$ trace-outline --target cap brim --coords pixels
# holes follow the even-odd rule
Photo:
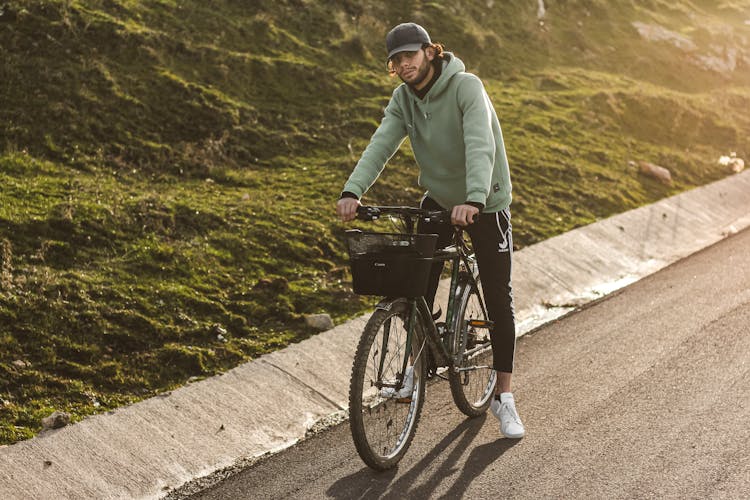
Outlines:
[[[387,61],[391,59],[394,55],[400,52],[409,51],[417,51],[421,49],[423,44],[421,43],[414,43],[410,44],[406,44],[398,47],[394,49],[388,54]]]

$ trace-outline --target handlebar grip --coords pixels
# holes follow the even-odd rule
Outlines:
[[[425,222],[446,223],[450,224],[451,218],[451,211],[447,210],[445,211],[434,211],[427,214],[423,219]]]
[[[357,207],[357,212],[356,219],[364,221],[370,221],[378,219],[380,216],[381,212],[379,208],[370,206],[361,205]]]

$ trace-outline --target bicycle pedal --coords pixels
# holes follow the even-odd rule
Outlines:
[[[468,321],[468,325],[475,328],[481,328],[492,329],[494,326],[494,322],[489,320],[472,319]]]

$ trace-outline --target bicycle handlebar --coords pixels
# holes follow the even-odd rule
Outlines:
[[[357,209],[357,219],[365,221],[370,221],[378,219],[383,215],[396,215],[404,217],[415,217],[423,220],[427,222],[437,222],[439,223],[446,222],[450,223],[451,217],[451,211],[447,210],[428,210],[414,207],[396,206],[372,206],[360,205]]]

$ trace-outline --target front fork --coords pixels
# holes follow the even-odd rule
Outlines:
[[[401,368],[396,380],[395,389],[399,390],[403,385],[405,375],[410,359],[413,359],[411,354],[415,328],[417,323],[418,311],[418,305],[416,299],[409,299],[409,311],[405,326],[407,331],[406,345]],[[383,371],[386,354],[388,350],[392,319],[388,318],[384,323],[383,330],[383,336],[377,378],[378,382],[382,380]],[[376,307],[387,310],[391,310],[392,302],[383,301]],[[384,387],[391,384],[380,384]],[[421,355],[421,348],[419,352],[417,356]],[[414,359],[413,363],[417,363]]]
[[[401,364],[401,378],[396,385],[401,388],[406,368],[411,360],[413,364],[417,363],[419,357],[424,355],[424,349],[429,349],[438,366],[450,366],[453,362],[450,350],[443,345],[431,317],[431,313],[424,299],[420,297],[415,299],[399,298],[388,298],[381,301],[375,308],[390,311],[395,303],[404,302],[409,306],[405,325],[407,332],[406,349]],[[384,325],[384,332],[381,352],[385,353],[388,345],[392,326],[390,319]],[[381,380],[384,365],[384,355],[382,355],[378,369],[378,380]],[[420,321],[423,328],[422,337],[415,335],[415,329]],[[418,352],[412,355],[412,346],[417,340],[420,344]],[[450,307],[454,308],[455,299],[448,299],[451,303]]]

